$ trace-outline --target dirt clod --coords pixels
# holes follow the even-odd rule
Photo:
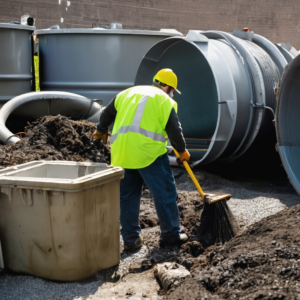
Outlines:
[[[26,136],[20,141],[14,144],[6,145],[0,147],[0,166],[5,167],[11,166],[28,162],[35,160],[56,160],[97,162],[110,163],[110,148],[99,141],[92,143],[92,134],[95,129],[95,124],[85,120],[77,121],[73,121],[66,117],[58,115],[59,116],[45,116],[29,124],[25,128]]]

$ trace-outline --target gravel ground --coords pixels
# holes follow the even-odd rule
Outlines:
[[[286,179],[274,181],[261,181],[250,179],[242,179],[230,181],[208,173],[196,171],[195,174],[205,192],[212,193],[228,193],[232,194],[232,198],[228,202],[231,209],[240,224],[242,230],[246,228],[251,224],[260,220],[263,218],[276,213],[283,209],[300,203],[300,198]],[[148,255],[148,251],[146,247],[138,255],[126,256],[122,256],[122,261],[118,268],[112,268],[103,272],[100,272],[90,279],[81,282],[67,283],[58,283],[36,278],[32,276],[16,275],[7,275],[0,277],[0,299],[22,299],[26,300],[39,299],[62,299],[66,300],[77,299],[87,299],[89,295],[95,294],[99,287],[111,277],[114,273],[121,276],[127,272],[129,265],[136,261],[139,261]],[[177,178],[176,181],[178,190],[187,191],[195,190],[195,187],[186,173],[179,169],[174,169],[174,174]]]
[[[300,198],[288,181],[288,179],[281,179],[269,181],[267,180],[258,180],[245,178],[241,178],[234,181],[230,181],[212,174],[204,172],[194,171],[195,175],[205,193],[220,194],[231,194],[232,196],[228,203],[229,207],[239,223],[241,228],[245,229],[250,225],[270,215],[277,213],[285,208],[300,204]],[[186,173],[185,173],[177,179],[177,189],[185,191],[194,191],[196,189],[193,183]],[[182,171],[178,170],[174,170],[174,175],[178,174],[180,175]]]
[[[95,281],[88,283],[84,284],[78,283],[64,283],[66,284],[52,282],[30,276],[15,276],[7,275],[0,279],[0,299],[4,300],[5,299],[17,300],[18,299],[26,300],[41,299],[47,300],[64,299],[78,299],[89,296],[90,294],[94,294],[103,283],[103,281]]]

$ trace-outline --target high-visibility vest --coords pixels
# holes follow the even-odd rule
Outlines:
[[[130,169],[137,169],[147,167],[159,157],[167,152],[166,146],[167,142],[167,134],[165,130],[172,108],[177,112],[177,103],[172,99],[161,89],[151,86],[135,86],[124,91],[118,94],[115,101],[115,106],[117,113],[113,128],[111,139],[111,161],[112,165]]]

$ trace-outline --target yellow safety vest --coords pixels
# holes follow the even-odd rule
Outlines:
[[[137,169],[147,167],[159,157],[167,152],[166,146],[168,137],[165,128],[173,107],[177,113],[177,103],[172,99],[163,91],[158,88],[151,86],[135,86],[124,91],[118,94],[115,101],[115,106],[117,113],[113,129],[111,140],[111,161],[112,165],[130,169]]]

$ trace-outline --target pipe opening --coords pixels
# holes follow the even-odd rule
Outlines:
[[[204,32],[198,40],[191,34],[190,39],[176,38],[170,38],[162,41],[153,46],[145,55],[139,66],[134,85],[149,85],[157,71],[163,68],[172,68],[178,77],[178,88],[183,94],[175,94],[175,99],[179,105],[178,114],[186,141],[187,147],[191,154],[191,160],[193,166],[210,164],[214,162],[230,163],[242,156],[246,157],[246,152],[253,152],[256,162],[258,157],[262,156],[263,161],[267,160],[271,153],[277,155],[274,148],[274,143],[270,143],[272,149],[265,154],[262,149],[266,149],[264,141],[276,136],[272,122],[273,118],[269,114],[268,108],[275,109],[276,101],[273,88],[280,78],[280,73],[276,65],[266,51],[249,41],[244,41],[224,32]]]
[[[289,64],[284,73],[280,84],[278,104],[276,114],[276,128],[279,154],[280,154],[284,167],[292,184],[298,193],[300,195],[300,130],[299,132],[300,124],[299,113],[300,109],[300,54]]]
[[[217,125],[218,113],[218,96],[216,84],[212,71],[206,59],[200,51],[190,43],[184,41],[180,41],[173,44],[163,51],[156,63],[152,59],[152,64],[156,66],[152,68],[150,73],[145,66],[139,66],[142,73],[137,78],[138,82],[141,75],[144,79],[137,84],[150,84],[156,72],[164,68],[170,68],[174,71],[178,78],[178,88],[182,94],[175,93],[174,99],[178,104],[178,115],[183,129],[183,133],[186,140],[187,148],[191,153],[194,161],[202,158],[206,153]],[[141,62],[149,65],[149,58]]]

